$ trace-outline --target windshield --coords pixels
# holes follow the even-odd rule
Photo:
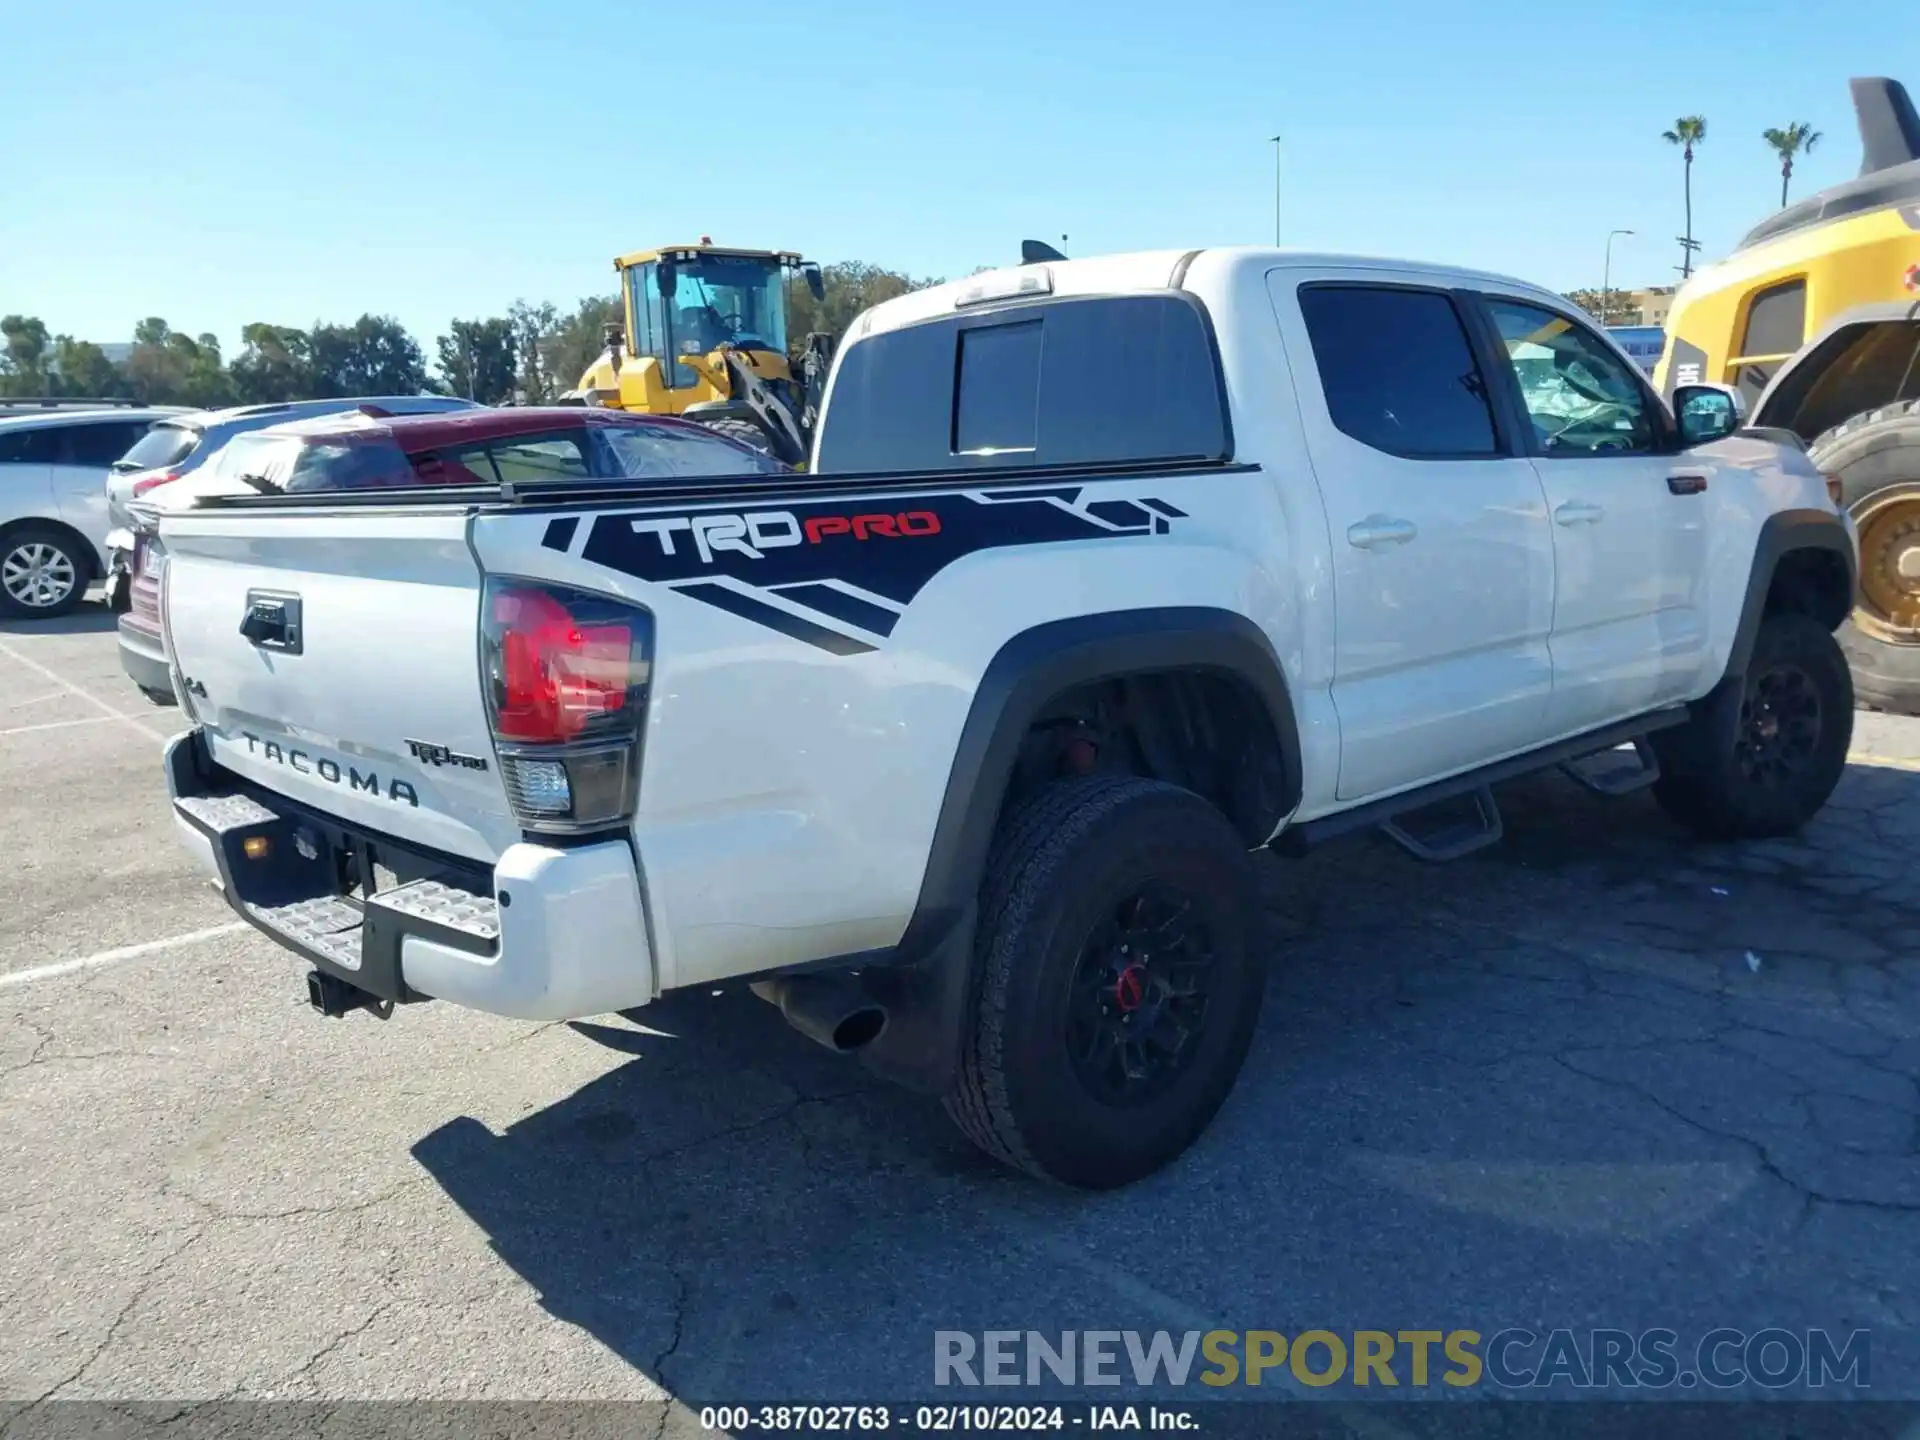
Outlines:
[[[669,304],[675,354],[706,354],[724,343],[785,354],[787,346],[783,272],[776,260],[720,256],[708,254],[678,265],[677,292]]]
[[[112,467],[116,471],[130,471],[160,468],[177,464],[193,452],[201,438],[200,430],[190,426],[160,422],[147,431]]]

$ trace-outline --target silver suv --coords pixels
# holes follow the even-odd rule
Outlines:
[[[107,578],[109,518],[103,483],[111,465],[146,436],[153,424],[186,413],[179,407],[146,406],[108,400],[0,399],[0,617],[48,619],[68,613],[81,603],[90,583]]]

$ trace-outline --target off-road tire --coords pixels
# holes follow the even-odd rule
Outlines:
[[[724,417],[699,421],[706,427],[747,445],[765,455],[775,458],[772,443],[764,428],[755,422],[736,418]]]
[[[1661,773],[1652,790],[1657,801],[1672,816],[1706,839],[1727,840],[1771,838],[1794,834],[1824,806],[1844,772],[1853,729],[1854,700],[1850,674],[1839,644],[1819,621],[1797,612],[1777,612],[1763,618],[1742,683],[1724,686],[1684,724],[1651,736]],[[1798,769],[1767,782],[1753,777],[1742,765],[1741,748],[1768,719],[1762,699],[1783,676],[1800,677],[1790,682],[1801,699],[1810,696],[1817,705],[1817,730]]]
[[[1851,417],[1814,439],[1809,455],[1822,472],[1840,480],[1842,505],[1858,519],[1868,501],[1898,485],[1920,491],[1920,400],[1887,405]],[[1850,617],[1839,632],[1839,642],[1851,667],[1857,699],[1867,707],[1901,714],[1920,715],[1920,645],[1896,644],[1860,628]],[[1862,566],[1872,563],[1872,556],[1862,555]]]
[[[1058,782],[1037,793],[1004,822],[988,862],[977,936],[978,993],[958,1075],[943,1103],[961,1130],[991,1156],[1037,1177],[1084,1189],[1112,1188],[1143,1178],[1182,1154],[1209,1124],[1237,1080],[1257,1024],[1264,988],[1264,938],[1254,863],[1242,838],[1217,809],[1190,791],[1160,782],[1123,777],[1082,777]],[[1167,1080],[1165,1091],[1136,1104],[1116,1105],[1094,1094],[1077,1073],[1067,1043],[1070,990],[1086,943],[1103,917],[1120,907],[1132,889],[1150,881],[1189,896],[1211,954],[1207,1006],[1194,1029],[1192,1057]]]
[[[74,574],[72,588],[60,601],[44,605],[24,604],[9,592],[0,573],[0,617],[13,619],[48,620],[70,614],[83,602],[95,568],[95,561],[70,533],[53,526],[30,524],[13,529],[0,539],[0,572],[12,557],[28,546],[49,546],[63,556]]]

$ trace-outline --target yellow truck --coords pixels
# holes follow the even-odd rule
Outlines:
[[[824,294],[819,266],[794,253],[717,246],[706,236],[698,245],[666,246],[617,257],[623,318],[606,329],[606,347],[565,399],[576,403],[694,419],[740,438],[790,464],[805,464],[813,417],[832,351],[829,336],[808,335],[797,366],[789,354],[787,287],[790,280],[803,280],[817,300]]]
[[[1737,388],[1752,426],[1792,433],[1834,482],[1860,533],[1860,581],[1852,614],[1841,633],[1860,702],[1897,713],[1920,714],[1920,119],[1903,84],[1876,76],[1850,81],[1864,154],[1859,175],[1778,212],[1752,229],[1728,257],[1697,272],[1675,295],[1654,383],[1671,399],[1675,386],[1705,382]]]

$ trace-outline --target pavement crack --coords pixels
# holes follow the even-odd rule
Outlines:
[[[65,1388],[80,1381],[116,1342],[124,1325],[168,1266],[206,1234],[205,1227],[196,1229],[183,1241],[168,1251],[144,1271],[132,1292],[107,1327],[100,1340],[80,1364],[14,1413],[0,1430],[0,1437],[9,1432],[16,1421],[56,1397]]]
[[[1920,1204],[1830,1194],[1789,1175],[1774,1157],[1768,1146],[1745,1135],[1716,1128],[1674,1106],[1659,1094],[1631,1081],[1582,1069],[1564,1056],[1555,1055],[1552,1060],[1578,1077],[1629,1092],[1672,1118],[1707,1136],[1741,1146],[1752,1154],[1759,1170],[1808,1202],[1894,1214],[1920,1214]],[[1804,1212],[1799,1221],[1804,1224],[1807,1216]]]

